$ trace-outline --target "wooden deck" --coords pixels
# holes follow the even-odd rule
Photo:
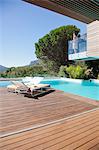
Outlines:
[[[89,100],[82,98],[77,99],[77,97],[64,94],[64,92],[56,91],[45,96],[41,97],[38,99],[27,98],[22,95],[18,95],[14,93],[8,93],[6,89],[0,87],[0,121],[1,141],[0,150],[36,150],[44,150],[42,149],[51,150],[75,150],[73,149],[82,150],[88,150],[86,149],[95,150],[99,150],[99,110],[98,108],[99,106],[97,102],[92,102]],[[86,111],[90,111],[86,113]]]

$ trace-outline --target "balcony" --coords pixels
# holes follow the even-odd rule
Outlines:
[[[71,60],[83,59],[84,60],[90,60],[99,59],[99,20],[98,22],[97,20],[87,25],[87,34],[85,34],[78,38],[79,37],[76,37],[73,33],[73,40],[69,41],[68,44],[68,59]]]
[[[86,53],[87,49],[87,34],[82,35],[80,38],[77,38],[68,42],[68,48],[69,60],[71,60],[85,58],[87,57]]]

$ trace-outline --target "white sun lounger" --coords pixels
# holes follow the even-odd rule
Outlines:
[[[42,89],[49,87],[51,86],[48,84],[36,84],[38,85],[28,84],[28,85],[22,82],[18,81],[12,81],[12,85],[7,86],[7,88],[9,92],[22,93],[23,93],[27,92],[30,88],[31,92],[35,90]]]
[[[32,84],[36,85],[40,83],[43,79],[43,77],[26,77],[21,80],[26,84]]]

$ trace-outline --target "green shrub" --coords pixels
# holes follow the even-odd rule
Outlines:
[[[60,77],[67,77],[66,68],[68,66],[61,66],[58,74]]]
[[[72,65],[66,68],[66,72],[67,72],[70,78],[76,79],[80,79],[84,78],[85,74],[84,71],[85,73],[85,68],[83,68],[80,66],[79,65],[75,66]]]
[[[47,71],[43,69],[43,67],[39,65],[34,65],[32,66],[17,67],[16,68],[14,67],[10,68],[5,72],[0,74],[0,77],[4,77],[7,78],[5,77],[12,78],[20,77],[31,76],[39,76],[37,75],[42,76],[48,73],[47,72]]]

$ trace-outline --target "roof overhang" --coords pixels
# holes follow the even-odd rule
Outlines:
[[[89,23],[95,21],[95,20],[99,20],[99,0],[22,0],[38,6],[51,10],[64,15],[75,19],[81,21],[85,23]]]

